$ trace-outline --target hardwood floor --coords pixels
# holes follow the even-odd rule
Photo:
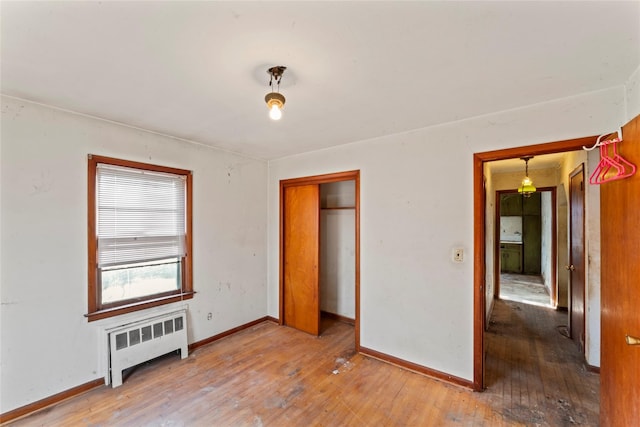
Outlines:
[[[486,381],[487,389],[483,394],[493,403],[503,402],[501,412],[504,420],[520,422],[526,425],[562,426],[578,425],[597,426],[599,414],[599,375],[587,370],[584,359],[577,346],[566,336],[567,313],[514,301],[496,300],[487,338]]]
[[[133,368],[122,386],[115,389],[101,387],[15,422],[13,426],[382,426],[403,426],[598,425],[598,375],[585,371],[573,343],[557,332],[558,317],[556,311],[497,300],[491,327],[487,335],[487,369],[488,390],[482,393],[443,383],[355,353],[352,325],[333,321],[323,326],[323,336],[316,338],[295,330],[266,322],[196,350],[184,361],[173,355]]]

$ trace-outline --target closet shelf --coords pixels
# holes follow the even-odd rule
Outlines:
[[[351,210],[355,209],[355,206],[351,206],[347,207],[321,207],[321,210]]]

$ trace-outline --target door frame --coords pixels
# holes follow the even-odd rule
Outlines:
[[[280,203],[279,236],[280,240],[279,247],[279,315],[278,324],[284,325],[284,220],[285,214],[284,192],[285,188],[293,186],[310,185],[317,185],[336,182],[355,180],[355,294],[355,348],[356,352],[360,352],[360,170],[348,171],[281,180],[280,181]]]
[[[551,218],[552,237],[551,242],[551,252],[550,256],[552,261],[551,266],[551,300],[550,302],[553,307],[557,306],[557,236],[557,191],[556,187],[541,187],[536,190],[540,192],[546,191],[551,192],[551,209],[552,213]],[[494,298],[499,299],[500,291],[500,204],[500,195],[518,193],[518,189],[510,189],[508,190],[495,190],[495,197],[494,242]]]
[[[485,209],[486,205],[484,171],[484,163],[489,161],[502,160],[521,157],[528,155],[540,155],[579,150],[584,146],[593,146],[598,136],[591,136],[581,138],[510,148],[484,152],[474,153],[473,158],[473,175],[474,237],[474,284],[473,288],[474,298],[474,334],[473,355],[474,359],[473,376],[473,389],[477,391],[484,391],[485,349],[484,341],[485,321],[485,306],[486,250],[485,246],[486,238],[485,232],[486,214]]]

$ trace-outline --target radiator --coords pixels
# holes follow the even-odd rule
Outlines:
[[[122,371],[128,368],[176,350],[180,349],[182,360],[188,357],[188,348],[186,326],[186,309],[164,314],[112,328],[107,330],[109,345],[109,364],[111,376],[111,383],[114,388],[122,385]]]

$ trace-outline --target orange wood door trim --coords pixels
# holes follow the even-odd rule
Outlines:
[[[590,136],[581,138],[541,144],[476,153],[473,157],[474,213],[474,344],[473,348],[474,354],[474,365],[473,388],[478,391],[484,390],[484,357],[485,297],[484,293],[486,268],[485,263],[485,209],[486,201],[484,195],[484,163],[489,161],[502,160],[530,155],[538,155],[556,153],[580,149],[584,146],[593,146],[598,136]]]

